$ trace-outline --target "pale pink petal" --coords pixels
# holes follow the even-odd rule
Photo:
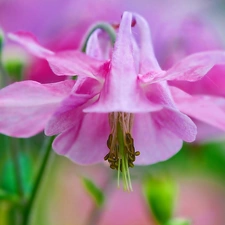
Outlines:
[[[172,68],[167,71],[165,75],[165,79],[170,80],[177,80],[196,81],[202,79],[209,71],[209,70],[213,68],[213,66],[221,64],[225,64],[225,51],[205,51],[207,52],[196,53],[189,56],[185,58],[179,62],[175,64]]]
[[[108,34],[106,34],[103,30],[99,29],[97,29],[90,37],[87,44],[86,50],[86,54],[91,57],[100,60],[109,60],[112,47]]]
[[[101,76],[99,69],[105,64],[103,63],[105,62],[94,59],[79,51],[73,50],[67,50],[69,51],[58,52],[53,55],[46,58],[48,61],[51,68],[55,74],[60,75],[64,75],[75,76],[75,75],[95,78]]]
[[[73,161],[79,164],[88,164],[100,162],[104,161],[104,157],[109,151],[106,144],[108,137],[110,133],[110,129],[108,119],[108,114],[102,114],[88,113],[79,118],[80,120],[79,124],[73,127],[56,137],[53,144],[53,148],[58,154],[65,155]]]
[[[196,125],[197,127],[198,132],[196,138],[195,142],[201,143],[205,142],[209,142],[217,140],[221,140],[224,139],[224,132],[217,128],[209,124],[196,119],[192,119]]]
[[[171,86],[175,86],[192,95],[197,94],[202,94],[220,96],[225,97],[225,65],[217,65],[212,68],[202,79],[195,82],[181,81],[170,81]]]
[[[225,118],[224,99],[216,97],[211,96],[199,95],[192,96],[179,89],[175,87],[170,87],[174,100],[178,107],[180,111],[194,118],[221,129],[225,131]]]
[[[48,122],[45,128],[45,134],[49,136],[55,135],[61,133],[66,130],[77,125],[75,124],[79,124],[80,121],[79,121],[83,114],[83,104],[84,104],[90,99],[90,95],[81,95],[71,94],[69,97],[64,100],[60,106],[53,115]]]
[[[152,70],[154,71],[148,71],[147,73],[143,74],[139,74],[138,77],[139,81],[143,83],[144,84],[149,84],[162,82],[166,80],[165,77],[166,72],[162,70],[160,71],[156,71]]]
[[[162,110],[155,112],[152,113],[153,118],[163,127],[167,128],[168,129],[174,133],[180,138],[188,142],[194,141],[197,132],[195,124],[193,123],[189,117],[180,112],[177,108],[176,104],[175,104],[168,85],[167,86],[167,82],[161,82],[159,83],[155,83],[147,86],[146,89],[146,94],[148,98],[151,102],[160,104],[164,107]]]
[[[63,100],[61,104],[57,109],[47,124],[45,128],[45,134],[51,136],[62,132],[74,126],[79,123],[80,117],[82,117],[83,111],[83,109],[89,105],[94,101],[93,97],[99,93],[101,89],[101,83],[94,79],[88,78],[84,78],[86,79],[78,79],[75,85],[74,86],[73,91],[67,98]],[[93,99],[90,101],[88,100]]]
[[[164,81],[164,82],[149,84],[143,86],[143,88],[147,97],[149,100],[150,101],[156,104],[159,104],[165,107],[173,108],[176,109],[176,106],[173,99],[168,85],[167,82]]]
[[[15,33],[9,33],[8,36],[10,39],[24,46],[30,52],[34,55],[39,57],[41,58],[45,58],[51,55],[55,55],[53,54],[55,53],[41,46],[36,39],[31,33],[25,32],[19,32]]]
[[[94,104],[85,110],[85,112],[110,112],[114,111],[135,112],[142,112],[158,110],[160,108],[159,106],[149,102],[144,93],[142,89],[137,81],[137,74],[135,66],[132,48],[133,47],[132,40],[131,26],[132,18],[132,13],[124,12],[120,25],[118,34],[114,49],[111,63],[110,67],[111,67],[110,71],[106,78],[103,89],[101,93],[99,101]]]
[[[176,110],[174,110],[170,108],[163,108],[163,109],[157,112],[152,113],[152,117],[160,126],[165,128],[169,130],[175,134],[178,137],[187,142],[191,142],[195,140],[197,133],[197,128],[193,121],[187,116],[184,114]]]
[[[51,116],[59,105],[61,101],[69,95],[75,82],[76,81],[69,80],[50,84],[41,84],[37,82],[33,81],[24,81],[12,84],[0,90],[0,132],[4,134],[16,137],[29,137],[36,134],[42,130]]]
[[[147,73],[150,71],[161,71],[161,69],[158,63],[154,53],[153,46],[152,42],[151,37],[150,29],[146,20],[141,16],[137,14],[134,14],[134,18],[135,18],[137,24],[136,24],[139,29],[140,35],[140,73],[143,74]]]
[[[17,33],[11,33],[8,35],[10,39],[22,45],[29,51],[36,56],[47,60],[54,73],[58,75],[68,75],[73,76],[77,75],[91,77],[95,78],[101,75],[99,70],[103,67],[104,62],[95,59],[90,57],[79,51],[73,50],[75,51],[66,51],[55,53],[45,48],[40,45],[32,34],[23,32],[19,32]]]
[[[152,118],[151,113],[141,113],[139,114],[135,114],[133,129],[132,133],[134,140],[134,144],[136,151],[140,151],[140,156],[136,157],[135,164],[144,165],[151,164],[166,160],[170,158],[180,150],[182,146],[182,140],[169,130],[162,126],[158,123]]]

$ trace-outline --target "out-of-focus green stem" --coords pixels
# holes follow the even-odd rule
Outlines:
[[[41,183],[43,179],[47,166],[50,160],[50,158],[52,147],[52,143],[54,139],[54,135],[53,137],[48,138],[45,144],[45,154],[41,163],[41,165],[36,178],[34,182],[33,191],[32,189],[31,195],[26,206],[24,213],[24,220],[23,225],[29,225],[32,212],[36,200],[38,193],[39,188],[40,190]]]
[[[7,79],[8,75],[5,70],[2,62],[2,54],[4,39],[4,34],[2,30],[0,28],[0,88],[4,87],[7,83]]]
[[[11,204],[10,209],[11,207],[9,219],[9,224],[11,224],[18,225],[22,223],[23,215],[23,208],[25,205],[25,194],[22,176],[22,172],[20,162],[18,148],[18,140],[16,139],[11,139],[10,137],[4,136],[3,137],[4,145],[6,149],[9,154],[10,158],[12,161],[14,174],[16,186],[17,188],[17,194],[11,195],[10,193],[7,197],[6,195],[6,200],[8,204]]]
[[[9,144],[10,147],[9,152],[11,153],[11,157],[13,162],[14,168],[15,178],[17,187],[18,195],[20,196],[22,205],[23,205],[25,198],[25,192],[24,188],[22,175],[22,171],[20,163],[20,158],[18,146],[18,139],[11,139],[11,145]],[[9,139],[8,141],[10,141]]]
[[[8,77],[8,75],[4,68],[2,61],[2,55],[0,51],[0,88],[2,88],[7,85],[8,81],[7,83]]]

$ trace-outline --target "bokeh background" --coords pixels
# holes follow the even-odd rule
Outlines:
[[[91,166],[82,166],[76,165],[69,160],[52,152],[51,161],[47,168],[30,221],[30,225],[127,225],[156,225],[168,218],[181,218],[190,219],[192,225],[225,225],[225,146],[224,133],[214,128],[201,123],[197,140],[191,144],[185,144],[179,153],[167,161],[148,166],[136,166],[131,172],[134,191],[130,193],[124,192],[122,188],[118,189],[116,175],[104,163]],[[187,1],[171,0],[65,0],[0,0],[0,27],[4,32],[27,31],[32,32],[44,46],[55,51],[70,49],[79,49],[85,35],[92,24],[102,20],[115,24],[119,22],[123,11],[134,11],[145,17],[149,23],[151,29],[153,42],[156,56],[162,68],[167,69],[178,60],[194,52],[225,48],[225,4],[224,0],[191,0]],[[27,196],[31,192],[33,183],[37,174],[44,152],[43,143],[45,139],[43,133],[27,140],[10,138],[0,135],[0,224],[16,224],[15,220],[20,206],[15,206],[13,195],[18,192],[15,177],[15,169],[11,161],[10,150],[19,147],[19,154],[23,183]],[[10,76],[8,83],[19,80],[30,79],[44,83],[55,82],[66,78],[55,76],[51,71],[46,61],[32,57],[22,48],[6,39],[4,45],[2,56],[3,63]],[[182,87],[188,91],[201,92],[202,88],[211,88],[207,83],[204,87],[199,82],[195,85]]]

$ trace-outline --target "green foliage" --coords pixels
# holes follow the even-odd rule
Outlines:
[[[18,196],[14,194],[14,195],[5,191],[6,190],[0,189],[0,201],[4,201],[3,200],[9,201],[15,203],[19,203],[19,198]]]
[[[157,221],[161,224],[163,224],[172,218],[175,202],[177,190],[177,187],[175,183],[172,179],[168,178],[164,177],[166,178],[151,178],[144,182],[144,187],[143,187],[147,202],[153,214]]]
[[[87,178],[85,178],[83,177],[82,179],[84,186],[88,192],[92,197],[97,205],[100,207],[104,204],[105,197],[103,191],[98,187],[97,187],[93,181]]]

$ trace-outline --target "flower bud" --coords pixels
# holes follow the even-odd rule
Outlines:
[[[174,207],[176,198],[177,190],[177,184],[171,179],[166,177],[161,178],[153,178],[146,180],[148,181],[144,183],[144,193],[148,204],[155,218],[160,224],[164,224],[172,218],[173,216]]]
[[[173,219],[167,222],[165,225],[191,225],[191,224],[190,220],[188,220],[181,218],[176,218],[174,219]]]

